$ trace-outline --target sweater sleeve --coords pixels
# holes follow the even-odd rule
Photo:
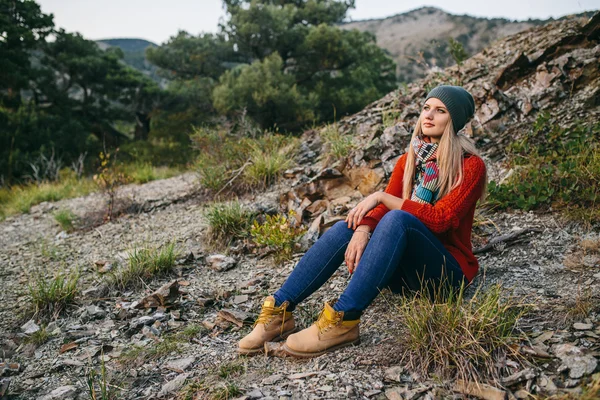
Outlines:
[[[406,163],[407,154],[405,152],[398,160],[391,175],[390,180],[385,190],[385,192],[397,197],[402,197],[403,180],[405,163]],[[368,225],[371,229],[373,231],[381,219],[389,210],[385,205],[379,204],[378,206],[369,211],[358,225]]]
[[[442,233],[446,231],[458,228],[460,221],[477,201],[481,195],[485,184],[486,168],[482,159],[475,156],[471,156],[464,159],[463,174],[463,180],[461,184],[433,205],[421,203],[409,200],[404,200],[401,209],[414,215],[430,229],[433,233]]]

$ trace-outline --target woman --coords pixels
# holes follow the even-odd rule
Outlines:
[[[413,134],[409,151],[399,158],[385,192],[377,192],[367,197],[350,211],[345,221],[338,222],[321,237],[302,258],[281,288],[272,296],[266,298],[253,330],[239,342],[238,353],[243,354],[261,353],[266,342],[287,339],[283,348],[289,355],[306,358],[318,356],[341,347],[359,343],[359,317],[383,288],[419,290],[423,283],[432,284],[444,280],[456,287],[473,279],[478,270],[478,263],[472,252],[470,238],[475,207],[478,199],[483,196],[486,180],[486,169],[474,146],[465,136],[456,134],[474,114],[474,102],[472,96],[460,86],[438,86],[428,94]],[[345,260],[352,277],[346,289],[335,303],[326,303],[317,321],[311,326],[297,333],[292,312],[299,303],[324,284],[340,265]]]

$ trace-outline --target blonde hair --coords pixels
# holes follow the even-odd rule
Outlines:
[[[437,160],[439,171],[439,190],[437,198],[439,200],[461,184],[463,179],[463,156],[465,152],[475,156],[480,156],[473,142],[466,136],[461,134],[457,135],[454,130],[450,117],[440,140],[437,152]],[[416,156],[411,144],[409,149],[404,172],[402,198],[407,199],[411,198],[414,181],[415,171],[415,164]],[[411,143],[417,137],[422,138],[421,117],[419,117],[411,138]],[[485,196],[485,188],[480,197],[482,201]]]

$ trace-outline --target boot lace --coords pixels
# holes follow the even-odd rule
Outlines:
[[[320,314],[316,322],[317,327],[319,331],[319,333],[323,333],[328,331],[334,326],[335,326],[340,322],[342,318],[342,314],[336,313],[331,319],[326,316],[323,309]]]
[[[266,325],[276,316],[282,314],[282,322],[280,332],[282,335],[284,330],[284,325],[286,321],[286,312],[288,304],[286,301],[281,307],[269,306],[263,306],[261,312],[258,317],[253,326],[254,328],[258,324],[262,323]]]

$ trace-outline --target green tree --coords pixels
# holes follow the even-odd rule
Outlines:
[[[7,1],[1,0],[4,7],[1,21],[3,25],[0,30],[7,39],[0,41],[1,65],[12,70],[2,71],[0,97],[0,175],[9,180],[23,176],[29,171],[29,163],[41,154],[55,153],[67,164],[85,152],[96,153],[103,144],[110,146],[129,140],[131,135],[142,139],[148,136],[151,113],[159,100],[160,91],[156,84],[138,72],[126,66],[122,61],[123,53],[118,49],[101,50],[94,42],[84,39],[81,35],[54,30],[51,18],[41,13],[39,6],[31,1],[23,0]],[[52,31],[56,40],[47,43],[45,38]],[[3,13],[8,10],[8,16]]]
[[[229,18],[220,25],[220,33],[216,35],[206,34],[194,37],[182,32],[160,48],[148,51],[149,59],[165,70],[162,74],[183,82],[194,77],[208,80],[204,87],[212,92],[212,104],[217,111],[230,117],[239,114],[247,114],[264,128],[277,126],[285,130],[296,131],[312,121],[320,122],[358,111],[367,104],[396,88],[395,64],[382,49],[378,48],[372,34],[341,30],[334,25],[344,21],[347,11],[354,6],[354,0],[222,0]]]

